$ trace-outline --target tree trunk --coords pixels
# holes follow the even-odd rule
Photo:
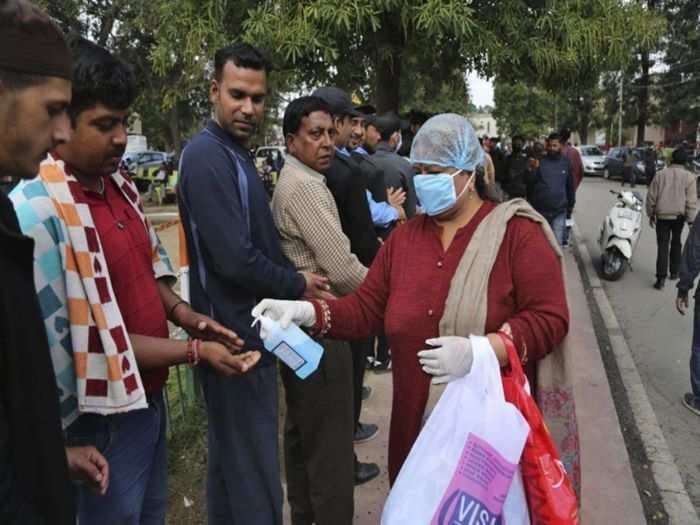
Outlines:
[[[637,146],[643,146],[645,141],[645,130],[649,116],[649,85],[650,77],[649,73],[650,65],[650,57],[647,51],[641,52],[641,76],[639,81],[638,94],[638,108],[637,131]]]
[[[586,92],[582,95],[578,95],[571,100],[576,113],[576,125],[580,138],[580,145],[588,144],[589,131],[594,102],[590,92]]]
[[[172,107],[169,112],[169,128],[171,139],[171,144],[174,151],[177,157],[181,152],[182,143],[180,127],[178,106],[176,102]]]
[[[401,66],[397,55],[389,57],[381,58],[377,59],[376,88],[376,98],[377,110],[379,114],[389,111],[393,111],[398,112],[400,104],[400,72]]]
[[[649,52],[647,51],[642,51],[641,56],[641,74],[638,98],[637,140],[637,146],[643,146],[645,141],[645,129],[649,119],[649,105],[650,91],[649,87],[650,79],[649,71],[651,66]],[[647,7],[650,12],[656,9],[657,0],[647,0]]]
[[[376,49],[374,60],[376,75],[376,104],[378,113],[389,111],[399,111],[400,103],[400,84],[402,52],[405,42],[404,34],[399,22],[399,18],[389,13],[384,13],[381,31],[373,33],[376,43]]]

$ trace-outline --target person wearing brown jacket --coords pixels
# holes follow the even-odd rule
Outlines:
[[[655,288],[659,290],[663,289],[670,265],[670,280],[676,280],[678,276],[681,254],[681,236],[685,223],[692,224],[697,212],[697,188],[695,175],[684,168],[687,160],[687,153],[681,147],[673,151],[671,165],[660,172],[650,184],[646,200],[646,209],[652,228],[656,227],[657,239],[657,263]],[[669,243],[670,245],[670,262],[669,259]]]

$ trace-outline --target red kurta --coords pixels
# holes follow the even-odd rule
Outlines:
[[[496,205],[487,201],[468,224],[459,230],[447,251],[443,250],[440,239],[441,228],[428,216],[418,217],[394,231],[375,259],[366,279],[356,292],[339,300],[329,302],[332,324],[328,337],[348,340],[357,339],[380,333],[383,327],[391,343],[393,379],[393,400],[389,446],[389,473],[392,484],[420,431],[429,392],[430,377],[422,371],[416,353],[427,347],[425,340],[439,335],[439,325],[453,275],[478,225]],[[527,219],[516,217],[510,221],[489,279],[486,329],[487,333],[498,331],[505,321],[510,324],[516,345],[521,352],[526,348],[529,360],[539,360],[562,341],[568,329],[568,310],[560,261],[554,252],[539,225]]]

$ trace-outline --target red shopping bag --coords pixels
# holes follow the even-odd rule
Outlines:
[[[519,409],[529,424],[531,429],[520,462],[525,492],[528,503],[532,525],[575,525],[579,524],[578,513],[578,506],[575,492],[538,407],[529,392],[529,387],[513,342],[504,334],[503,339],[508,351],[510,366],[502,370],[502,376],[505,398]]]

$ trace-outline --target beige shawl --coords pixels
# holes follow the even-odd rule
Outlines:
[[[508,222],[515,216],[525,217],[540,224],[553,249],[561,259],[563,254],[546,220],[523,199],[515,199],[499,205],[481,222],[463,256],[452,280],[440,326],[440,336],[454,335],[466,337],[470,335],[484,335],[487,313],[487,298],[489,277],[503,240]],[[572,380],[574,373],[566,345],[538,362],[536,374],[536,388],[538,404],[576,489],[580,496],[580,452]],[[432,387],[426,412],[430,412],[439,398],[442,390]]]
[[[523,199],[513,199],[499,205],[480,223],[461,260],[455,274],[452,279],[443,316],[440,322],[440,336],[456,335],[466,337],[470,335],[484,335],[487,313],[488,276],[490,275],[504,237],[508,222],[515,216],[525,217],[539,224],[557,255],[562,258],[561,249],[547,221]]]

